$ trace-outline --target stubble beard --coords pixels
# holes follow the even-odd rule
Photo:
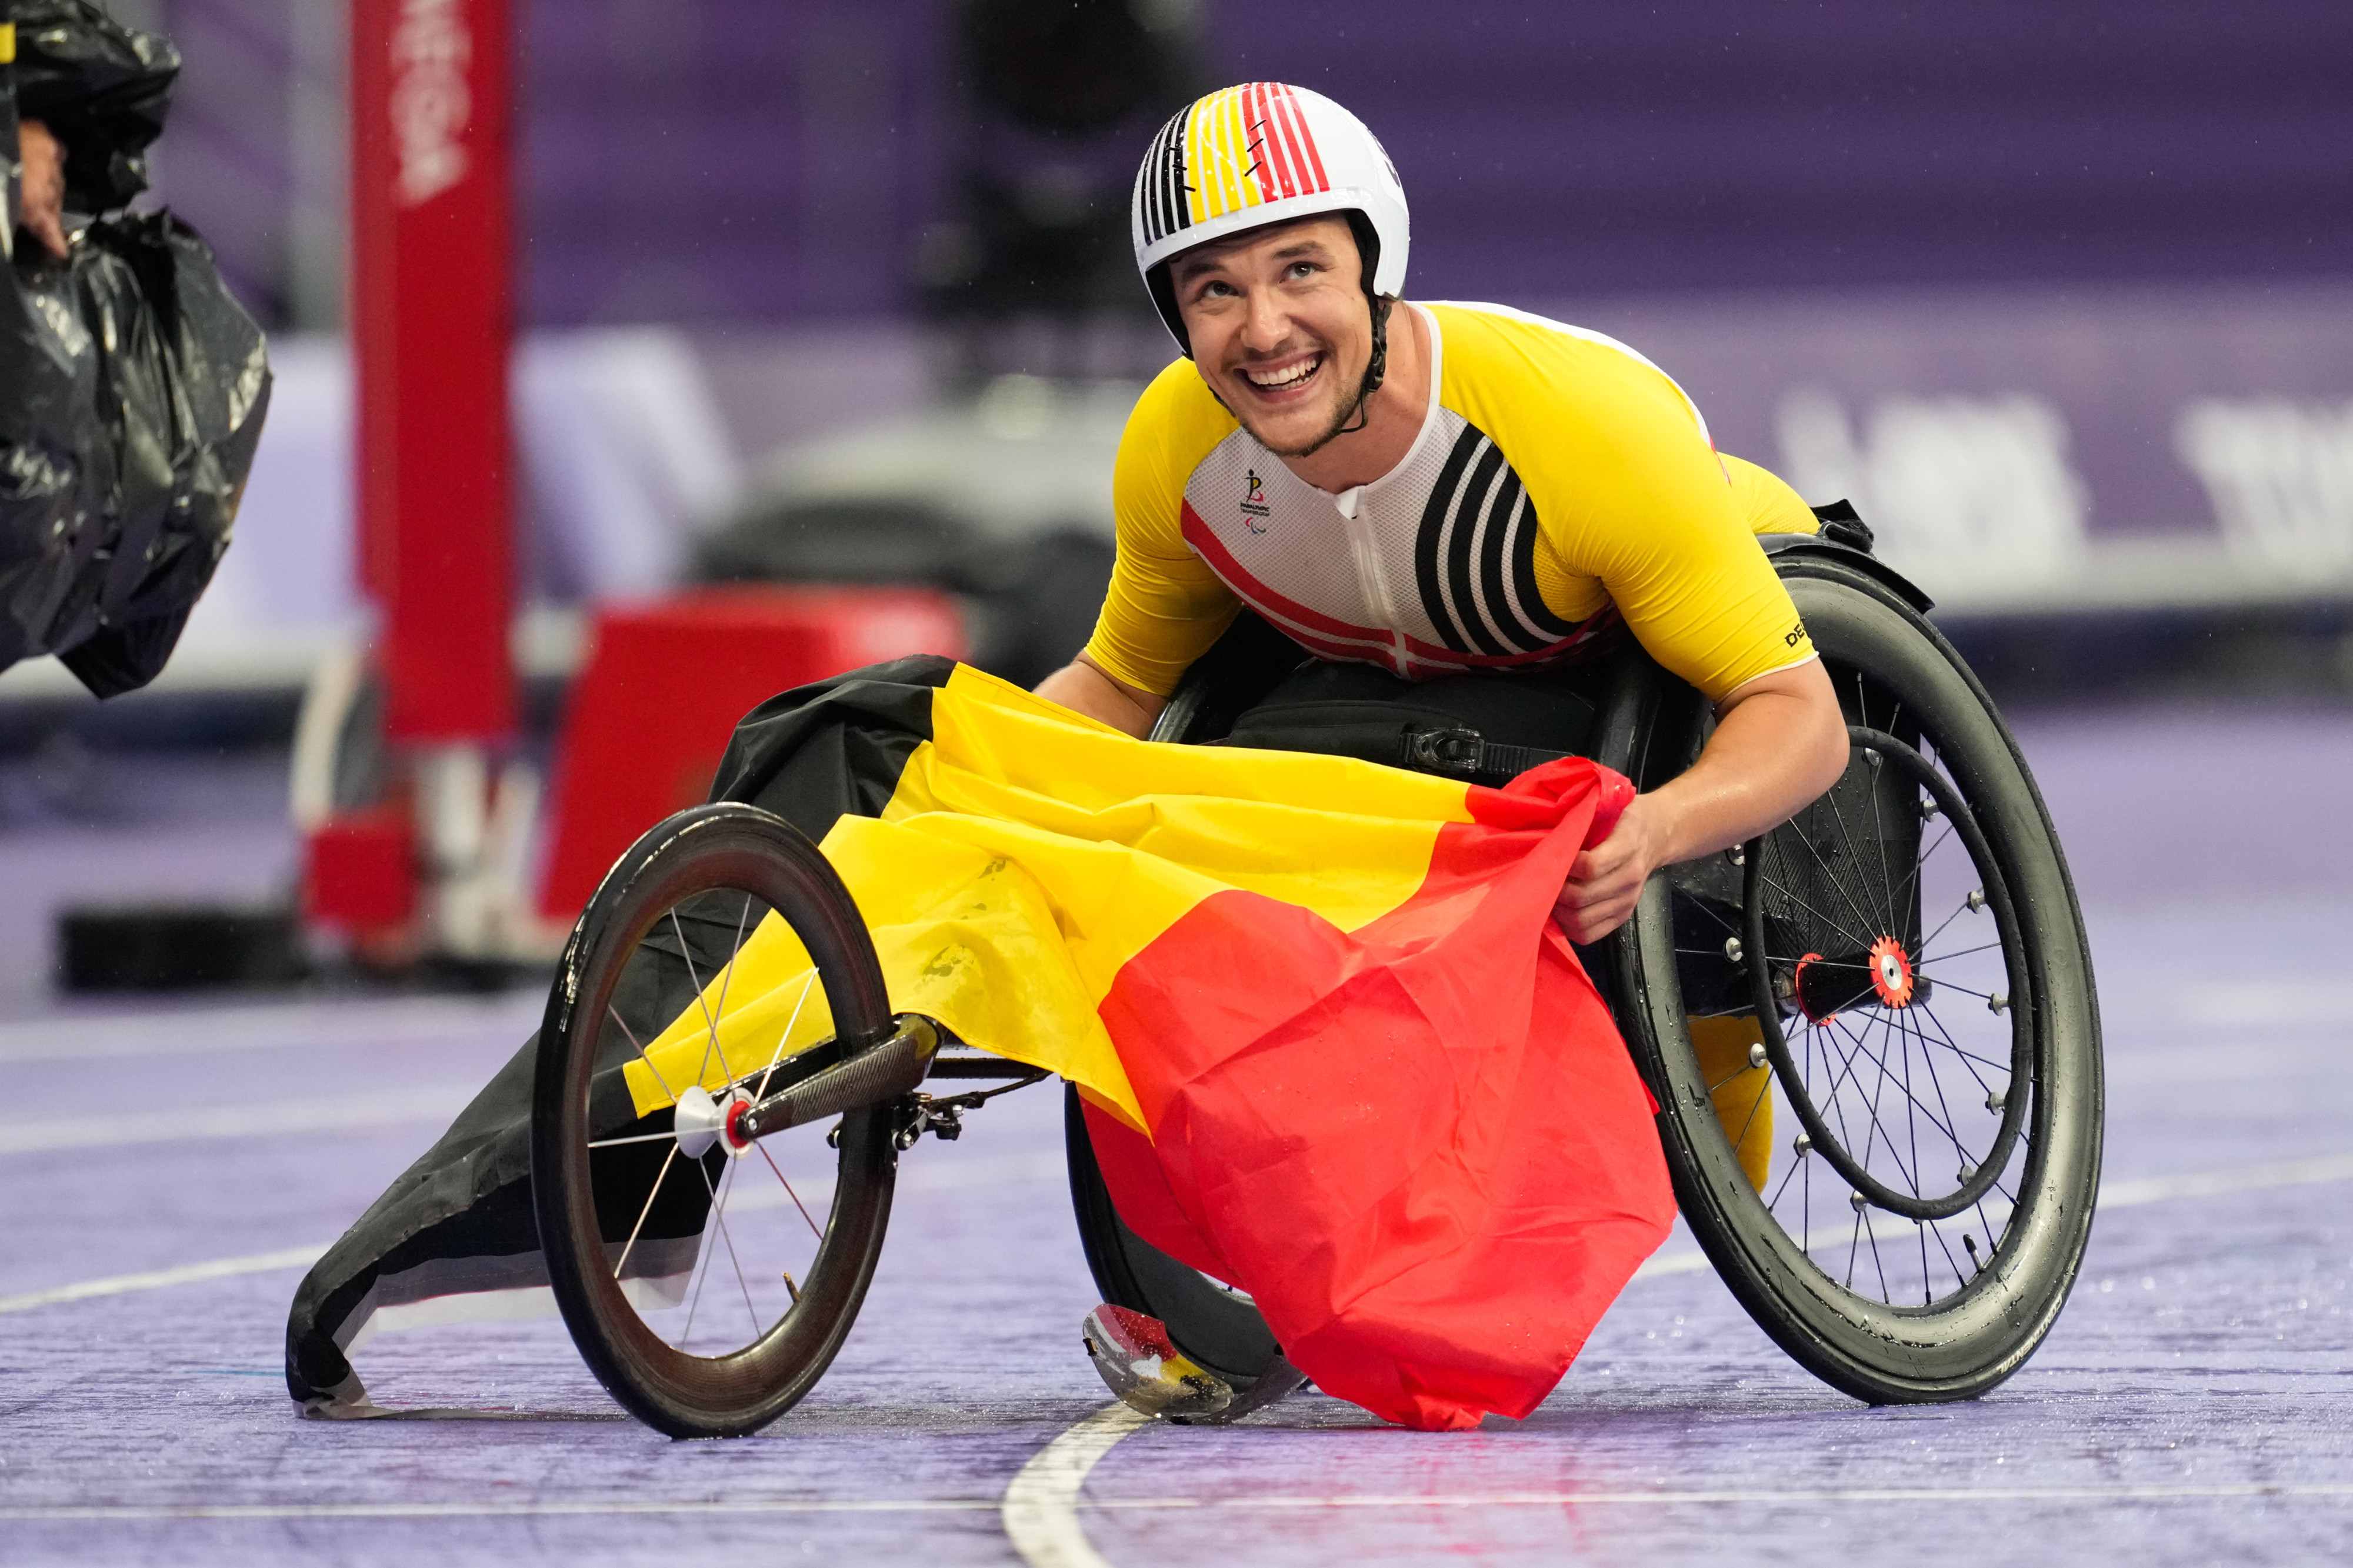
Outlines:
[[[1348,433],[1350,426],[1363,409],[1369,395],[1365,384],[1367,375],[1360,373],[1353,393],[1340,395],[1329,423],[1321,435],[1303,445],[1287,447],[1275,445],[1247,419],[1241,420],[1254,439],[1274,456],[1283,458],[1304,458],[1321,450],[1344,433]],[[1324,351],[1328,364],[1335,356],[1327,346]]]

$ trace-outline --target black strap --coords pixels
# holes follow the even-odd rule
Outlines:
[[[1483,783],[1503,784],[1540,764],[1574,754],[1570,752],[1486,742],[1477,731],[1464,727],[1444,728],[1408,727],[1402,734],[1402,765],[1416,770]]]

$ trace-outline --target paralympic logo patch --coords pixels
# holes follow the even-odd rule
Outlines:
[[[1263,521],[1271,518],[1271,508],[1265,501],[1262,481],[1252,468],[1246,474],[1246,491],[1244,499],[1239,503],[1240,512],[1244,515],[1244,524],[1252,534],[1262,534],[1268,531]]]

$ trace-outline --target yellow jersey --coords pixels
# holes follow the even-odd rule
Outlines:
[[[1189,359],[1172,363],[1144,393],[1123,435],[1114,473],[1117,563],[1088,656],[1122,682],[1165,696],[1246,604],[1317,658],[1373,663],[1406,678],[1554,665],[1574,658],[1621,622],[1662,664],[1714,700],[1757,677],[1814,657],[1802,623],[1754,534],[1816,531],[1816,518],[1789,487],[1759,467],[1715,451],[1699,411],[1671,378],[1630,348],[1599,334],[1490,303],[1410,305],[1430,327],[1431,394],[1425,423],[1409,454],[1381,479],[1335,496],[1298,479],[1217,400]]]

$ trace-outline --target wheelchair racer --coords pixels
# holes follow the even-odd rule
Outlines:
[[[1153,381],[1129,418],[1115,466],[1116,564],[1096,631],[1075,660],[1039,685],[1039,694],[1136,737],[1147,733],[1179,679],[1247,605],[1318,660],[1362,667],[1377,689],[1482,674],[1541,680],[1606,647],[1620,628],[1715,704],[1717,726],[1692,769],[1634,801],[1605,840],[1577,857],[1555,909],[1573,942],[1595,942],[1627,921],[1651,871],[1736,845],[1787,819],[1837,781],[1850,754],[1844,719],[1797,612],[1754,535],[1816,531],[1815,516],[1782,480],[1714,447],[1696,406],[1658,366],[1609,338],[1498,305],[1406,302],[1409,207],[1388,157],[1357,118],[1317,92],[1277,83],[1248,83],[1197,100],[1157,133],[1134,185],[1130,224],[1139,271],[1183,355]],[[1169,1414],[1210,1408],[1150,1320],[1107,1306],[1088,1320],[1098,1366],[1130,1402]],[[1285,1380],[1270,1375],[1247,1403],[1260,1404]]]

